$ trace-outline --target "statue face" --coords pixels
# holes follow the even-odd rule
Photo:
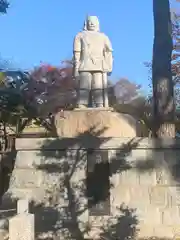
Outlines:
[[[87,18],[87,30],[90,31],[98,31],[99,29],[99,22],[97,17],[95,16],[91,16]]]

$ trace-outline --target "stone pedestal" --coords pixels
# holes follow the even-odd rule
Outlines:
[[[33,240],[35,239],[34,228],[34,216],[33,214],[29,214],[23,213],[25,214],[20,214],[10,219],[9,224],[9,240]]]
[[[66,137],[70,138],[77,137],[83,134],[91,134],[96,135],[99,137],[139,137],[143,136],[147,134],[141,123],[139,123],[136,119],[131,116],[127,114],[123,114],[114,112],[112,108],[88,108],[78,109],[78,108],[71,111],[64,111],[64,118],[61,117],[60,113],[56,115],[55,119],[55,123],[59,137]]]
[[[34,218],[34,214],[32,214],[28,213],[29,205],[27,200],[19,200],[17,204],[17,212],[18,214],[10,219],[9,222],[9,240],[34,240],[35,238],[35,233]]]
[[[8,240],[8,234],[6,230],[0,230],[0,239],[4,240]]]

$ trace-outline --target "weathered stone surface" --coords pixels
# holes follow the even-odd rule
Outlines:
[[[180,211],[179,206],[175,206],[167,209],[165,209],[161,211],[162,219],[162,224],[165,225],[174,225],[178,224],[176,225],[180,224]]]
[[[176,147],[176,155],[178,156],[180,149],[178,151],[177,149],[180,145],[180,139],[176,139],[176,140],[172,142],[171,139],[167,139],[163,142],[157,139],[146,138],[142,137],[112,137],[102,138],[101,135],[98,135],[97,138],[79,138],[76,135],[75,138],[24,138],[20,138],[16,139],[16,151],[34,150],[32,151],[39,150],[43,147],[43,151],[54,150],[54,151],[68,149],[74,150],[78,149],[81,145],[82,141],[85,142],[87,147],[97,149],[97,140],[102,142],[100,149],[110,149],[108,150],[117,149],[123,149],[124,151],[124,146],[129,146],[132,151],[141,150],[147,150],[151,152],[150,153],[156,149],[159,151],[160,146],[163,152],[163,147],[172,152]],[[157,156],[156,152],[153,156]]]
[[[45,190],[42,188],[22,188],[24,187],[18,188],[14,188],[10,187],[12,188],[8,190],[7,194],[11,196],[12,198],[17,199],[28,199],[30,201],[35,201],[37,203],[43,202],[43,201],[45,197]]]
[[[173,239],[174,235],[175,235],[174,232],[173,225],[169,226],[170,225],[156,225],[154,228],[154,236],[161,238],[166,238],[166,239],[170,238],[168,239]]]
[[[111,189],[114,189],[119,186],[119,181],[120,183],[119,178],[119,173],[116,173],[110,176]]]
[[[139,224],[146,225],[154,227],[157,225],[163,224],[162,223],[162,218],[161,211],[158,207],[147,205],[145,207],[145,204],[141,205],[142,204],[137,204],[135,209],[136,209],[137,218],[139,222]],[[134,204],[133,206],[135,206]]]
[[[36,151],[31,150],[33,151],[29,151],[27,155],[27,151],[18,151],[16,157],[16,162],[15,167],[18,168],[35,168],[33,167],[38,166],[40,165],[42,160],[42,156],[40,156],[40,151],[34,150]]]
[[[31,188],[40,187],[44,180],[43,176],[44,176],[42,171],[41,170],[31,169],[16,169],[18,168],[14,169],[13,173],[11,177],[10,184],[10,188]]]
[[[58,189],[62,189],[63,188],[62,184],[63,186],[64,177],[64,173],[59,173],[59,174],[55,172],[55,174],[53,171],[52,173],[48,173],[44,174],[44,180],[42,184],[40,185],[45,189],[52,189],[53,192],[53,189],[57,187]]]
[[[170,174],[168,170],[161,167],[157,167],[155,171],[156,171],[156,184],[162,186],[169,186],[170,178]]]
[[[156,171],[154,170],[151,170],[147,171],[137,172],[137,173],[139,177],[139,184],[143,186],[144,185],[148,187],[149,186],[155,186],[157,184],[156,177]]]
[[[180,187],[178,186],[168,186],[169,194],[170,192],[169,203],[169,207],[180,206]]]
[[[127,156],[131,155],[132,160],[133,162],[140,161],[145,161],[150,158],[149,152],[147,148],[137,148],[142,145],[140,144],[144,144],[143,143],[142,141],[144,140],[139,139],[139,141],[135,141],[134,145],[133,142],[131,145],[131,142],[129,143],[130,149],[129,153],[127,150]]]
[[[35,235],[34,228],[35,230],[34,221],[34,215],[32,214],[19,214],[9,220],[9,240],[33,240],[35,239]]]
[[[0,239],[3,240],[9,240],[9,235],[8,237],[9,233],[8,235],[8,230],[1,230],[0,228]]]
[[[173,225],[174,240],[175,239],[179,239],[180,237],[180,225],[175,224],[176,225]]]
[[[102,139],[95,137],[78,140],[76,139],[17,139],[17,149],[18,151],[16,164],[13,174],[15,181],[11,181],[9,192],[15,197],[22,199],[35,200],[36,203],[43,203],[59,216],[57,220],[58,224],[57,231],[63,240],[63,230],[70,234],[67,229],[72,223],[72,216],[78,213],[79,225],[83,232],[88,221],[94,226],[90,235],[98,238],[97,231],[97,225],[105,224],[109,218],[117,219],[119,217],[121,224],[127,223],[131,222],[131,215],[127,212],[123,213],[118,209],[124,204],[129,208],[135,209],[134,215],[136,215],[138,222],[136,226],[138,237],[150,237],[154,236],[161,237],[169,237],[180,232],[178,227],[179,219],[179,210],[180,197],[178,185],[173,182],[171,170],[169,162],[171,157],[172,147],[172,143],[167,141],[163,143],[167,150],[154,150],[159,146],[157,142],[155,145],[151,139],[127,138],[114,138]],[[100,148],[105,151],[108,155],[110,162],[110,180],[112,185],[110,190],[111,210],[111,215],[108,219],[103,216],[101,220],[92,220],[88,215],[86,192],[86,178],[87,156],[86,149],[91,150]],[[38,166],[34,167],[35,162],[43,168],[42,175],[38,172]],[[35,176],[31,173],[25,174],[25,171],[35,172]],[[51,213],[39,215],[49,217]],[[41,147],[44,143],[44,149],[41,153]],[[180,150],[176,150],[176,155],[180,154]],[[72,201],[73,197],[76,204],[74,206]],[[66,221],[62,223],[62,219],[67,219]],[[67,182],[64,184],[65,176]],[[174,155],[172,155],[173,160],[174,162]],[[64,223],[64,228],[61,228]]]
[[[28,200],[22,199],[20,200],[18,200],[17,205],[17,213],[20,214],[25,213],[29,213],[29,204]]]
[[[136,186],[140,184],[139,177],[139,175],[137,171],[134,170],[136,169],[130,169],[132,170],[127,170],[123,171],[123,169],[119,174],[119,183],[122,185],[136,185]]]
[[[138,121],[131,116],[126,114],[122,114],[114,112],[97,110],[91,110],[87,111],[65,111],[64,115],[64,119],[60,119],[58,115],[56,117],[56,125],[58,126],[57,131],[58,129],[58,135],[62,137],[73,137],[71,138],[77,137],[83,134],[82,137],[91,136],[94,138],[105,137],[131,137],[142,136],[140,124]]]
[[[129,204],[134,207],[137,206],[135,207],[142,206],[148,206],[151,202],[150,203],[149,192],[149,188],[144,185],[140,186],[134,185],[134,186],[132,185],[128,187],[130,196],[130,199]]]
[[[169,192],[167,187],[163,186],[157,186],[149,188],[149,195],[150,203],[155,206],[162,207],[160,208],[164,208],[168,207],[169,201]]]
[[[127,186],[119,185],[121,184],[117,185],[114,189],[112,186],[110,193],[111,201],[111,210],[112,208],[111,212],[114,212],[116,208],[116,207],[120,207],[122,203],[128,204],[130,201],[130,192],[128,187]]]
[[[151,237],[156,236],[155,233],[154,226],[145,224],[142,224],[138,225],[136,229],[137,229],[137,235],[139,239],[149,239]]]

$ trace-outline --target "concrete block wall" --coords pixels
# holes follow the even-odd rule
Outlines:
[[[81,234],[87,238],[99,238],[99,236],[104,234],[113,236],[117,239],[124,239],[129,236],[139,238],[154,237],[171,239],[175,236],[180,235],[180,195],[179,190],[180,179],[178,175],[178,161],[180,154],[180,142],[167,140],[162,142],[143,138],[122,138],[100,139],[84,139],[80,140],[72,139],[57,139],[50,138],[46,139],[16,139],[16,145],[17,153],[15,167],[11,178],[9,190],[6,194],[18,199],[25,198],[34,201],[33,210],[37,219],[36,226],[36,232],[39,239],[46,239],[45,237],[56,234],[62,238],[69,239],[80,239]],[[110,195],[110,216],[94,217],[90,216],[87,206],[86,188],[85,184],[87,163],[88,154],[89,150],[106,152],[110,166],[110,180],[111,184]],[[112,230],[113,226],[116,230]],[[101,229],[102,225],[104,230]]]

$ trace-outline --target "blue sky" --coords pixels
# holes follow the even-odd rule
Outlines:
[[[147,69],[143,66],[143,61],[151,60],[152,55],[153,31],[152,0],[140,0],[136,1],[118,0],[97,0],[86,1],[80,0],[70,0],[66,1],[56,0],[11,0],[11,6],[7,15],[0,16],[0,26],[1,30],[0,47],[0,53],[3,58],[9,59],[20,67],[28,69],[40,63],[41,61],[57,65],[64,59],[70,59],[72,56],[72,45],[75,34],[82,29],[84,20],[87,14],[92,15],[96,15],[99,17],[101,30],[107,34],[111,39],[114,51],[114,69],[112,75],[113,82],[122,77],[126,77],[133,81],[143,85],[143,87],[146,91],[148,84],[148,74]]]

